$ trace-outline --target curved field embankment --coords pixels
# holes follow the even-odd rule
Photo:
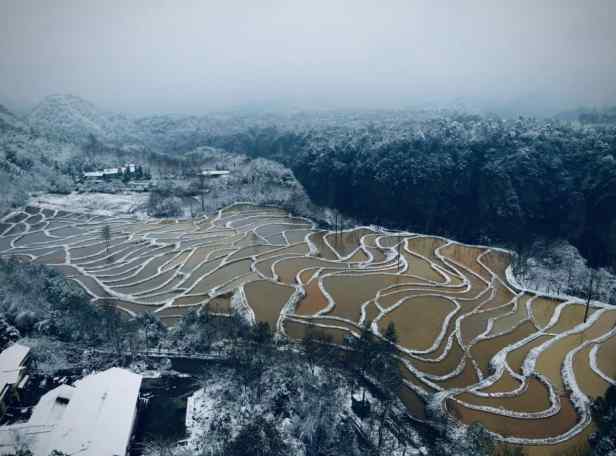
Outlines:
[[[616,311],[600,303],[592,303],[587,322],[583,322],[584,302],[554,298],[518,288],[509,273],[510,253],[503,250],[465,245],[443,238],[407,233],[395,233],[374,227],[363,227],[337,232],[320,230],[309,220],[292,216],[279,209],[240,204],[224,208],[212,216],[191,220],[137,220],[130,217],[100,217],[30,207],[0,219],[0,253],[51,265],[82,286],[95,302],[113,302],[127,313],[157,312],[163,321],[171,325],[188,311],[203,309],[226,316],[239,306],[254,320],[267,321],[279,334],[300,339],[310,324],[318,326],[340,344],[367,323],[378,337],[392,321],[399,331],[399,351],[405,383],[400,395],[414,417],[425,420],[427,408],[440,408],[461,424],[479,421],[500,440],[527,446],[531,453],[567,447],[586,437],[591,427],[589,403],[616,382],[616,364],[609,355],[616,344]],[[110,227],[110,237],[102,237],[103,226]]]

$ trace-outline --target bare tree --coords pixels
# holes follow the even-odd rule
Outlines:
[[[588,277],[588,283],[586,289],[586,307],[584,317],[584,322],[586,322],[588,317],[590,304],[591,300],[593,299],[600,289],[601,283],[600,277],[597,269],[591,267]]]
[[[174,456],[175,452],[174,451],[177,445],[172,439],[160,436],[154,435],[149,438],[143,445],[144,453],[153,456]]]
[[[205,176],[203,172],[199,175],[200,183],[200,191],[201,201],[202,211],[205,212]]]
[[[111,229],[110,225],[104,225],[101,229],[101,238],[105,241],[107,254],[109,253],[110,243],[112,235]]]

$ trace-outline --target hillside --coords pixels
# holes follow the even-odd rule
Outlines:
[[[4,106],[0,104],[0,133],[8,132],[10,130],[18,130],[25,131],[30,127],[26,124],[23,120],[19,119],[16,115],[11,112]]]
[[[0,214],[10,209],[27,203],[29,192],[42,191],[55,191],[64,192],[70,190],[71,182],[63,168],[70,157],[80,153],[80,149],[75,145],[42,137],[32,132],[28,124],[20,119],[5,108],[0,105],[0,181],[4,185],[0,194]]]
[[[81,144],[85,144],[88,140],[90,135],[94,135],[99,140],[123,144],[135,142],[140,142],[139,136],[136,131],[131,120],[124,116],[103,111],[91,103],[78,97],[70,95],[53,95],[47,97],[38,105],[32,111],[27,117],[27,123],[41,135],[59,141]]]

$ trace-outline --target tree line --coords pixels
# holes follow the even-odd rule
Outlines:
[[[365,222],[401,227],[425,233],[449,236],[464,242],[496,243],[516,248],[529,246],[538,239],[567,239],[596,265],[616,265],[616,255],[616,137],[616,125],[587,125],[522,118],[512,121],[468,115],[454,115],[391,126],[381,124],[356,127],[326,127],[303,131],[268,128],[253,129],[227,136],[221,135],[211,138],[212,143],[223,148],[276,159],[288,165],[316,204],[333,206],[348,215]]]

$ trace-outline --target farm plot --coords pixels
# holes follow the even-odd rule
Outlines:
[[[592,302],[585,322],[585,302],[556,298],[517,288],[510,275],[511,252],[493,248],[466,245],[439,237],[385,231],[371,226],[336,232],[319,229],[308,219],[293,216],[280,209],[238,203],[199,219],[136,219],[79,214],[29,207],[0,218],[0,255],[50,265],[86,290],[94,302],[110,303],[129,314],[156,312],[165,324],[172,325],[186,313],[194,310],[226,315],[243,308],[251,319],[267,322],[280,335],[299,340],[309,327],[330,336],[336,344],[359,334],[364,325],[379,338],[391,322],[398,330],[397,348],[406,382],[400,396],[412,416],[426,420],[426,407],[439,408],[463,425],[479,421],[499,439],[537,449],[567,449],[591,430],[590,400],[604,393],[610,384],[616,384],[616,363],[610,354],[616,346],[616,311],[603,304]]]

